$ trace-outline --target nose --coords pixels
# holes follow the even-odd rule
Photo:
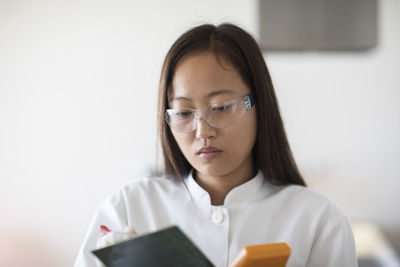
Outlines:
[[[200,117],[200,118],[197,119],[196,124],[197,124],[196,131],[196,138],[199,139],[208,139],[212,138],[216,136],[216,128],[212,127],[206,120]]]

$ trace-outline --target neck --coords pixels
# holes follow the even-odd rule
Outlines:
[[[211,200],[212,205],[223,205],[226,195],[234,188],[248,181],[254,177],[254,171],[252,161],[251,164],[246,164],[245,166],[241,166],[236,170],[224,175],[220,175],[216,176],[207,174],[203,174],[199,172],[196,172],[196,180],[199,185],[209,193]]]

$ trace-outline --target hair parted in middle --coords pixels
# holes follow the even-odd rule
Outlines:
[[[181,178],[189,174],[192,167],[179,148],[165,119],[165,111],[169,108],[168,95],[171,90],[172,82],[176,68],[183,58],[202,52],[213,52],[220,63],[219,57],[229,61],[255,96],[256,100],[257,128],[257,134],[255,144],[252,151],[254,163],[271,183],[279,185],[286,185],[291,184],[306,185],[297,167],[289,145],[280,113],[278,103],[269,72],[259,46],[251,35],[236,25],[225,23],[217,26],[205,24],[192,28],[180,36],[174,43],[167,54],[162,68],[159,87],[158,114],[158,127],[164,159],[165,174]]]

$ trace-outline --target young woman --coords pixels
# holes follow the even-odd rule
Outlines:
[[[271,79],[261,52],[256,42],[247,32],[232,24],[223,24],[218,26],[202,25],[187,31],[173,44],[165,59],[160,79],[158,123],[165,164],[165,173],[162,177],[137,179],[124,186],[107,200],[98,210],[76,262],[76,267],[95,266],[94,256],[89,252],[96,247],[96,243],[101,236],[98,226],[105,225],[118,232],[130,226],[139,233],[151,232],[170,225],[178,225],[217,267],[227,266],[244,246],[285,241],[291,248],[291,255],[286,266],[330,267],[357,266],[353,235],[347,219],[340,209],[330,200],[308,189],[296,166],[288,143]]]

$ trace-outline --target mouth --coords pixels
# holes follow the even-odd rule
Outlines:
[[[222,150],[216,149],[218,148],[210,147],[204,147],[197,151],[199,152],[195,153],[200,157],[204,159],[212,159],[216,157],[222,153]]]

